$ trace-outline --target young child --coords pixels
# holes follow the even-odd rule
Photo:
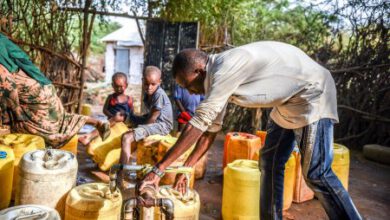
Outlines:
[[[175,102],[178,108],[177,116],[178,126],[178,132],[181,132],[182,130],[195,113],[195,111],[197,107],[204,98],[204,96],[203,95],[195,94],[190,94],[188,90],[176,84],[175,89],[174,96]]]
[[[125,94],[125,90],[126,90],[128,85],[127,80],[127,78],[125,74],[121,72],[116,72],[112,77],[112,86],[114,90],[114,93],[109,95],[106,100],[103,108],[103,112],[108,118],[109,119],[116,115],[119,112],[127,117],[132,114],[133,110],[133,98]]]
[[[151,135],[159,134],[160,135],[165,135],[169,134],[173,126],[173,119],[172,106],[170,101],[164,90],[160,87],[161,79],[161,72],[156,66],[147,66],[144,72],[143,76],[144,98],[143,102],[149,113],[141,116],[137,116],[132,113],[129,118],[130,121],[137,126],[133,129],[125,133],[122,137],[121,150],[120,163],[125,164],[129,164],[131,161],[131,153],[137,149],[131,149],[132,142],[136,141],[137,142]],[[115,121],[120,121],[125,119],[122,115],[115,115]]]
[[[125,94],[125,91],[128,85],[127,78],[125,74],[121,72],[116,72],[112,77],[112,86],[114,90],[114,93],[109,95],[106,100],[103,109],[103,113],[108,117],[111,127],[115,123],[114,118],[115,115],[120,114],[126,119],[133,113],[133,98]],[[93,139],[99,135],[98,130],[95,130],[90,133],[83,135],[79,136],[79,141],[84,145],[89,144]]]

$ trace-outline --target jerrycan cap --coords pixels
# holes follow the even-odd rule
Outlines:
[[[0,151],[0,159],[5,159],[7,156],[7,152],[5,151]]]

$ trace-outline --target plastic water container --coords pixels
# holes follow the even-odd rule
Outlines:
[[[2,136],[0,136],[0,144],[11,147],[13,150],[15,158],[14,163],[14,174],[12,192],[12,198],[15,198],[15,192],[16,192],[19,179],[19,163],[24,154],[28,152],[40,149],[45,149],[45,145],[44,140],[42,137],[34,135],[13,133],[14,134],[9,134]]]
[[[11,148],[3,145],[0,145],[0,178],[1,182],[0,193],[0,210],[8,207],[10,203],[12,192],[12,187],[14,168],[14,161],[15,159],[13,151]]]
[[[107,184],[101,183],[91,183],[78,186],[72,189],[69,193],[66,199],[65,220],[119,220],[121,216],[121,212],[122,198],[121,194],[119,190],[117,190],[113,193],[111,193]]]
[[[160,141],[157,152],[157,161],[161,160],[171,147],[176,143],[177,139],[177,138],[170,136]],[[188,150],[169,166],[182,166],[192,151],[194,147],[193,145],[189,150]],[[165,173],[164,177],[160,180],[160,184],[163,185],[170,185],[174,184],[176,173]],[[193,168],[192,171],[190,181],[190,187],[193,188],[195,180],[195,172]]]
[[[296,175],[296,160],[294,154],[291,154],[286,164],[285,165],[284,182],[283,201],[283,210],[287,210],[291,206],[293,198],[294,186]]]
[[[123,123],[121,122],[116,124],[110,128],[111,132],[108,138],[104,141],[103,142],[100,136],[99,136],[94,139],[88,144],[87,149],[88,154],[93,155],[91,156],[95,155],[95,151],[99,149],[101,147],[105,145],[109,145],[113,148],[117,147],[116,148],[120,147],[121,140],[122,134],[129,130],[127,126]]]
[[[91,116],[92,114],[92,106],[89,104],[83,104],[81,110],[81,114],[87,116]]]
[[[158,148],[161,140],[162,140],[168,137],[166,136],[156,135],[152,135],[137,143],[137,164],[144,165],[144,164],[148,164],[153,165],[158,162],[157,156],[158,152]]]
[[[293,202],[300,203],[307,201],[308,201],[314,198],[314,192],[310,189],[306,183],[302,173],[301,159],[301,155],[298,151],[294,151],[293,154],[295,155],[296,165],[296,174],[294,188],[293,198]]]
[[[198,193],[194,190],[190,190],[184,195],[173,189],[169,186],[162,186],[159,190],[157,197],[160,198],[166,198],[171,199],[174,204],[174,220],[199,220],[200,204],[200,198]],[[154,217],[155,220],[165,220],[164,214],[160,212],[160,208],[155,208]]]
[[[61,219],[58,213],[55,209],[48,207],[40,205],[35,205],[29,204],[31,205],[25,205],[17,206],[6,209],[0,211],[0,220],[33,220],[61,220]]]
[[[75,185],[78,165],[77,160],[73,154],[69,152],[60,150],[51,149],[49,150],[38,150],[26,153],[20,163],[20,176],[19,187],[16,193],[16,197],[15,204],[20,205],[35,204],[44,205],[56,209],[63,217],[65,205],[65,199],[68,193]]]
[[[236,160],[227,165],[224,170],[223,194],[222,203],[222,216],[224,220],[246,219],[247,220],[258,220],[259,218],[260,183],[260,172],[258,166],[258,162],[251,160]]]
[[[257,130],[256,132],[256,136],[260,137],[261,141],[261,145],[262,147],[264,146],[267,134],[267,132],[265,131]]]
[[[78,136],[77,134],[75,135],[62,147],[59,149],[62,150],[72,152],[76,157],[77,155],[77,150],[78,140]]]
[[[103,142],[100,137],[95,138],[88,146],[87,152],[92,156],[92,158],[98,165],[101,170],[106,171],[110,169],[112,165],[117,164],[119,161],[120,156],[121,140],[123,134],[128,131],[128,127],[123,123],[116,123],[111,129],[111,133],[109,137]],[[135,141],[133,146],[135,146]]]
[[[337,176],[346,190],[348,190],[349,171],[350,161],[350,157],[349,150],[346,146],[339,144],[334,143],[333,154],[334,157],[333,160],[331,167],[336,176]]]
[[[261,139],[255,135],[239,132],[230,132],[225,136],[224,150],[223,167],[237,159],[243,159],[256,160],[257,157],[256,154],[260,149],[262,145],[261,144]]]

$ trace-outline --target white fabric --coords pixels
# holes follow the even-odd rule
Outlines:
[[[216,55],[210,55],[206,68],[207,73],[205,83],[205,99],[198,107],[194,116],[189,123],[203,131],[218,131],[221,127],[226,105],[228,101],[244,107],[261,108],[273,107],[270,117],[280,126],[287,129],[295,129],[305,126],[322,118],[329,118],[338,123],[336,90],[334,81],[329,71],[321,66],[299,49],[291,45],[278,42],[265,41],[250,44],[235,48]]]

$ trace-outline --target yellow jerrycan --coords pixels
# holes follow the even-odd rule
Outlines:
[[[122,134],[129,130],[127,126],[124,123],[120,122],[111,127],[111,132],[108,138],[104,141],[103,142],[100,136],[99,136],[94,139],[88,144],[87,149],[87,153],[92,156],[95,155],[95,151],[99,149],[101,146],[106,145],[112,146],[111,149],[116,148],[120,146]]]
[[[26,153],[23,157],[20,164],[20,178],[18,190],[16,192],[16,197],[15,204],[20,205],[35,204],[44,205],[56,209],[63,218],[65,205],[65,199],[68,193],[74,186],[76,182],[77,171],[78,167],[77,160],[71,152],[53,149],[49,149],[45,150],[37,150]]]
[[[186,194],[184,195],[173,189],[169,186],[161,186],[158,193],[157,198],[166,198],[171,199],[174,204],[174,220],[199,220],[200,204],[200,198],[198,193],[194,190],[188,189]],[[155,208],[154,217],[155,220],[165,220],[165,217],[163,213],[161,213],[160,208]]]
[[[92,114],[92,106],[89,104],[83,104],[81,110],[81,114],[87,116],[91,116]]]
[[[257,161],[249,160],[236,160],[227,165],[224,170],[223,192],[222,205],[222,216],[224,220],[234,220],[238,219],[253,220],[258,220],[259,218],[260,183],[260,173]]]
[[[350,157],[349,150],[346,146],[339,144],[334,143],[333,154],[333,161],[331,167],[336,176],[337,176],[346,190],[348,190],[349,171],[350,161]]]
[[[23,220],[21,219],[28,220],[61,220],[61,219],[58,213],[55,209],[48,207],[40,205],[36,205],[30,204],[28,205],[23,205],[11,207],[0,211],[0,220],[14,220],[18,219]]]
[[[119,220],[121,216],[121,212],[122,198],[120,191],[117,189],[113,194],[109,189],[108,184],[102,183],[90,183],[86,184],[80,185],[71,190],[68,195],[66,199],[65,220]]]
[[[121,139],[123,134],[128,131],[128,127],[124,123],[120,122],[115,124],[111,129],[111,133],[109,137],[103,142],[100,137],[95,138],[88,146],[87,152],[92,156],[92,158],[98,165],[101,170],[105,171],[109,170],[112,165],[119,162],[120,155]]]
[[[284,181],[283,200],[283,210],[287,210],[291,206],[293,198],[294,189],[294,185],[296,176],[296,162],[295,155],[291,154],[288,160],[285,165]]]
[[[160,141],[157,152],[157,161],[161,160],[169,149],[176,143],[177,139],[177,138],[170,136]],[[169,166],[175,167],[176,166],[182,166],[192,151],[194,147],[193,145],[189,150],[188,150]],[[170,185],[174,184],[176,173],[172,172],[173,173],[165,173],[164,177],[160,180],[160,184],[163,185]],[[195,180],[195,172],[193,168],[192,167],[190,182],[190,188],[193,188]]]
[[[43,138],[39,136],[27,134],[23,134],[13,133],[12,134],[8,134],[3,136],[0,136],[0,144],[11,147],[13,149],[15,158],[14,162],[14,174],[12,192],[12,198],[14,198],[18,183],[19,177],[19,163],[24,154],[28,152],[40,149],[45,149],[45,143]]]
[[[77,134],[73,136],[65,145],[60,148],[60,150],[68,151],[73,153],[76,157],[77,155],[77,150],[78,140],[78,136]]]
[[[12,187],[14,168],[14,161],[15,159],[14,154],[12,148],[5,146],[0,144],[0,178],[1,182],[0,193],[0,210],[8,207],[10,203],[12,192]]]
[[[142,165],[148,164],[153,165],[158,162],[157,156],[158,152],[158,148],[160,141],[166,138],[170,138],[170,136],[152,135],[137,143],[137,164]]]

